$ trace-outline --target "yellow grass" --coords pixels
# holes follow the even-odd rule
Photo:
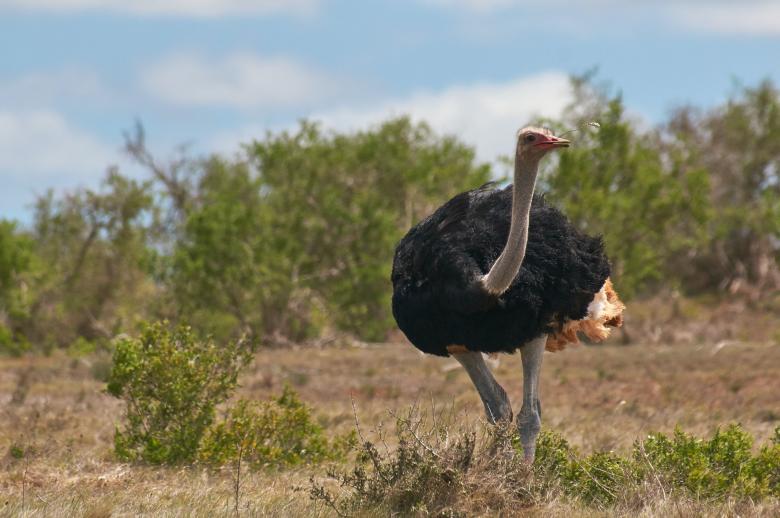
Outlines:
[[[0,359],[0,456],[2,460],[0,514],[12,516],[200,516],[233,515],[236,507],[234,471],[229,468],[216,472],[200,468],[154,468],[117,463],[112,456],[113,427],[121,420],[122,404],[102,392],[104,385],[92,376],[104,366],[106,358],[70,358],[60,353],[49,358]],[[571,443],[586,452],[603,449],[628,450],[633,441],[652,431],[671,431],[676,424],[697,435],[709,435],[717,425],[738,421],[760,441],[765,441],[780,422],[780,343],[746,343],[734,341],[719,344],[580,347],[545,356],[542,381],[543,425],[562,433]],[[482,406],[465,373],[451,360],[421,355],[408,344],[389,344],[373,346],[286,349],[261,351],[243,376],[238,396],[261,399],[277,394],[289,383],[314,410],[329,434],[354,429],[353,398],[364,435],[392,420],[388,412],[402,413],[413,404],[445,411],[466,426],[482,418]],[[324,466],[276,472],[242,474],[238,505],[242,516],[313,516],[328,513],[308,500],[309,477],[324,475]],[[748,514],[769,516],[780,510],[777,504],[709,504],[665,499],[645,509],[647,516]],[[502,356],[496,374],[517,407],[521,389],[520,356]],[[548,516],[592,515],[596,512],[554,499],[528,512]]]

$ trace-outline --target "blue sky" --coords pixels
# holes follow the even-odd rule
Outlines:
[[[538,116],[556,116],[569,100],[567,76],[598,66],[599,76],[621,90],[631,111],[650,122],[659,121],[674,107],[687,102],[706,107],[722,102],[733,90],[734,80],[750,85],[768,77],[780,84],[780,1],[618,0],[399,0],[395,1],[283,0],[0,0],[0,217],[29,221],[31,201],[48,187],[64,190],[97,185],[108,164],[116,164],[132,174],[140,174],[121,153],[122,133],[138,118],[145,124],[151,148],[164,158],[180,143],[189,142],[195,152],[234,152],[240,143],[271,130],[290,128],[302,117],[321,119],[326,126],[344,130],[366,127],[392,115],[406,113],[429,121],[440,132],[454,133],[476,146],[481,159],[490,160],[510,149],[514,130]]]

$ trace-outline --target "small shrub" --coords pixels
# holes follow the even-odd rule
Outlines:
[[[625,491],[634,481],[634,467],[630,461],[619,456],[613,452],[598,452],[589,456],[583,461],[577,465],[576,474],[576,486],[569,490],[587,502],[604,506],[615,503]]]
[[[9,453],[12,458],[18,460],[22,459],[25,455],[25,451],[24,447],[18,444],[14,443],[9,448]]]
[[[286,387],[282,395],[274,400],[258,403],[241,400],[229,410],[225,419],[211,428],[204,439],[200,454],[201,461],[211,464],[225,464],[240,458],[254,468],[280,467],[331,460],[341,459],[354,444],[354,433],[330,441],[324,434],[322,427],[313,420],[310,409],[301,401],[292,389]]]
[[[89,356],[95,353],[99,348],[99,344],[94,341],[90,341],[83,337],[77,337],[67,348],[67,352],[71,357],[78,358]]]
[[[154,464],[188,462],[195,459],[203,436],[213,421],[216,407],[230,396],[236,386],[239,371],[250,359],[250,352],[239,343],[217,346],[212,340],[198,340],[189,327],[182,326],[171,330],[166,322],[145,326],[140,338],[124,338],[117,341],[107,387],[109,394],[126,401],[125,427],[115,431],[115,453],[122,460],[143,460]]]
[[[547,482],[563,480],[568,480],[575,476],[572,472],[572,461],[576,457],[576,453],[563,436],[558,433],[543,429],[537,439],[536,456],[534,464],[534,469],[537,475]],[[518,454],[522,453],[518,440],[515,444],[515,448]]]
[[[761,494],[768,494],[776,497],[780,497],[780,427],[775,429],[774,435],[770,443],[762,447],[756,457],[752,459],[750,466],[750,470],[756,480],[756,493]]]
[[[14,357],[18,357],[29,351],[31,348],[30,344],[24,336],[15,334],[1,323],[0,324],[0,354],[3,354]]]
[[[107,383],[110,379],[113,366],[112,357],[110,353],[101,351],[93,355],[89,359],[89,370],[92,378],[100,382]]]

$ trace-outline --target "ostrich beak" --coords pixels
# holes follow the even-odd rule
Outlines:
[[[546,140],[538,143],[537,146],[545,148],[549,148],[568,147],[571,142],[567,139],[549,135]]]

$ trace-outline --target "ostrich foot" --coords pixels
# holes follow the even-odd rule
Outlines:
[[[517,419],[517,425],[524,456],[524,461],[530,464],[534,461],[536,449],[536,442],[541,426],[541,418],[535,407],[527,408],[524,404]]]

